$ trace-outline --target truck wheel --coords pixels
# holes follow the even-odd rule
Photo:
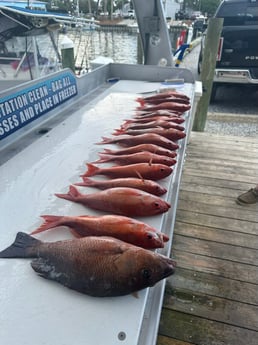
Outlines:
[[[217,83],[213,83],[211,92],[210,101],[210,102],[214,102],[215,100],[218,87]]]
[[[197,71],[199,75],[201,74],[202,62],[202,55],[200,52],[198,62]]]

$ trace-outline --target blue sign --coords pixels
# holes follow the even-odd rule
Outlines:
[[[4,98],[0,99],[0,140],[4,138],[38,118],[44,114],[52,110],[73,97],[78,93],[77,89],[76,78],[72,73],[66,72],[54,78],[51,78],[15,93]]]

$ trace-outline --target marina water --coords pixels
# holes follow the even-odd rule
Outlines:
[[[122,31],[102,31],[94,30],[92,31],[68,31],[67,35],[74,43],[74,48],[75,62],[76,66],[87,70],[91,67],[89,62],[100,56],[112,58],[115,63],[137,64],[137,32],[133,33]],[[63,34],[59,34],[59,42],[61,42],[64,36]]]

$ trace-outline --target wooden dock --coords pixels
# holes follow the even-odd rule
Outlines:
[[[258,345],[258,208],[258,204],[243,206],[236,204],[235,200],[238,195],[246,191],[258,183],[258,137],[247,137],[221,136],[208,133],[192,132],[190,142],[187,148],[185,164],[181,182],[171,256],[177,260],[177,269],[175,274],[167,280],[166,289],[161,317],[157,345],[164,345]]]

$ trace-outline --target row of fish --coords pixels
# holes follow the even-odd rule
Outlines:
[[[82,216],[68,216],[42,215],[44,222],[30,234],[19,232],[13,244],[0,253],[0,258],[34,258],[30,266],[42,277],[56,281],[72,289],[89,295],[102,297],[126,295],[151,286],[172,274],[175,268],[175,261],[148,249],[162,248],[169,240],[168,236],[145,223],[134,218],[160,214],[169,211],[170,204],[160,197],[166,193],[166,189],[157,182],[167,177],[173,172],[179,146],[178,141],[185,138],[183,113],[190,109],[189,97],[181,93],[171,91],[137,99],[140,105],[135,116],[122,124],[120,129],[116,129],[112,138],[103,137],[99,144],[118,144],[121,148],[116,150],[106,149],[99,153],[99,158],[95,162],[87,163],[87,170],[81,175],[82,181],[70,186],[66,194],[56,193],[57,197],[79,203],[87,207],[109,213],[101,216],[86,215]],[[43,242],[31,236],[50,229],[63,226],[69,227],[76,239],[53,242]],[[100,191],[89,194],[82,193],[77,187],[97,187]],[[108,167],[100,167],[96,165],[112,162],[118,165]],[[105,176],[105,180],[97,179],[100,175]]]

